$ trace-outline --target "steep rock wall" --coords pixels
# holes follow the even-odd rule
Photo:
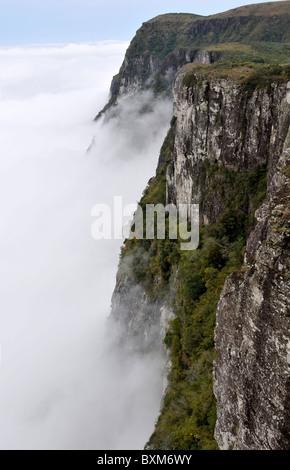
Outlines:
[[[167,172],[167,202],[176,204],[187,203],[199,203],[203,201],[202,212],[204,224],[214,223],[224,209],[216,197],[207,197],[208,187],[206,179],[204,162],[209,161],[234,171],[249,171],[258,166],[267,165],[270,173],[270,180],[275,171],[278,159],[281,152],[287,129],[288,110],[281,107],[280,103],[285,99],[286,89],[286,84],[279,86],[273,83],[267,92],[263,89],[257,90],[250,97],[246,94],[240,84],[230,79],[208,78],[206,76],[192,75],[190,87],[183,84],[185,73],[181,72],[177,77],[174,89],[174,115],[176,119],[176,133],[173,157]]]
[[[209,64],[214,62],[221,57],[221,53],[217,51],[209,51],[201,49],[190,49],[180,48],[169,53],[165,58],[161,57],[156,54],[144,54],[133,57],[131,55],[131,49],[129,48],[119,73],[113,78],[110,91],[112,97],[121,97],[132,94],[145,87],[155,89],[155,91],[167,91],[170,93],[172,84],[177,72],[186,64],[191,63],[200,63]]]
[[[266,82],[261,75],[249,84],[244,80],[260,61],[272,63],[289,61],[289,49],[285,43],[289,40],[289,1],[247,7],[206,18],[183,14],[163,15],[143,24],[130,45],[119,73],[113,78],[109,103],[99,115],[109,110],[108,117],[118,117],[118,103],[134,101],[140,90],[151,90],[149,102],[142,101],[139,112],[150,110],[154,96],[164,93],[174,97],[174,113],[171,128],[162,148],[155,177],[150,180],[142,199],[141,204],[199,203],[200,207],[201,245],[197,253],[183,255],[177,243],[153,241],[126,241],[122,251],[115,290],[112,298],[111,325],[117,332],[118,341],[133,355],[164,351],[164,398],[155,431],[148,443],[148,449],[216,449],[218,444],[221,449],[289,449],[289,366],[290,358],[289,319],[289,245],[289,193],[288,147],[285,143],[289,127],[289,105],[286,100],[286,77],[290,70],[273,70],[274,80]],[[216,349],[214,388],[217,401],[217,424],[213,384],[214,345]],[[241,269],[247,239],[245,265]],[[225,64],[209,65],[221,59]],[[213,342],[216,311],[218,318]],[[208,64],[197,67],[185,64]],[[255,210],[262,205],[254,218]]]
[[[201,203],[201,224],[212,227],[230,207],[228,192],[238,199],[247,189],[240,185],[238,189],[234,187],[235,178],[241,174],[245,185],[249,174],[258,167],[268,168],[268,202],[257,213],[258,223],[253,230],[253,222],[249,225],[246,267],[230,276],[225,285],[217,310],[215,381],[214,388],[217,400],[218,419],[215,436],[221,449],[287,448],[289,441],[287,422],[289,408],[286,402],[289,395],[288,355],[290,351],[288,300],[289,249],[287,244],[289,217],[286,167],[289,155],[287,135],[289,126],[289,105],[286,100],[287,84],[275,83],[247,94],[240,83],[234,80],[196,74],[189,84],[185,79],[181,71],[176,80],[174,91],[174,116],[169,142],[170,152],[161,152],[157,175],[166,170],[166,203],[188,202]],[[179,315],[178,306],[172,309],[170,299],[174,298],[178,283],[178,272],[180,265],[174,267],[176,274],[171,276],[167,286],[167,294],[161,300],[153,292],[162,284],[160,270],[153,276],[151,293],[135,276],[136,259],[149,260],[152,247],[149,243],[147,251],[129,251],[121,260],[112,305],[111,317],[118,326],[125,344],[135,351],[144,353],[160,349],[170,321]],[[240,214],[245,220],[252,217],[254,203],[249,194]],[[185,375],[187,369],[196,371],[199,363],[195,363],[182,351],[181,359]],[[153,437],[148,448],[167,448],[161,437]],[[172,365],[168,355],[165,368],[167,374]],[[168,390],[166,380],[163,388]]]
[[[289,2],[275,2],[275,4],[266,3],[256,7],[252,5],[236,9],[217,15],[206,17],[190,14],[171,14],[161,15],[142,24],[131,42],[119,72],[113,79],[111,87],[111,96],[110,103],[114,104],[119,97],[134,93],[141,88],[150,87],[158,93],[163,91],[170,92],[172,83],[178,70],[187,63],[211,63],[227,57],[227,47],[219,51],[216,47],[217,44],[251,43],[251,44],[264,42],[266,49],[271,42],[270,50],[273,44],[290,43],[289,29],[290,7]],[[259,48],[254,61],[260,61],[262,52]],[[272,58],[276,64],[277,60],[275,54]],[[273,49],[268,56],[268,60],[273,54]],[[231,55],[230,60],[234,59]]]
[[[233,275],[228,279],[223,290],[217,311],[217,323],[215,335],[216,349],[215,378],[215,394],[217,398],[218,418],[216,428],[216,438],[221,449],[258,450],[289,449],[290,443],[290,287],[289,279],[290,267],[290,230],[289,219],[290,187],[289,183],[290,155],[290,130],[269,186],[269,202],[261,207],[256,214],[258,222],[248,241],[244,270]],[[279,107],[289,111],[290,107],[284,99]]]
[[[231,80],[194,78],[191,86],[184,86],[183,81],[184,75],[180,74],[176,81],[174,114],[176,118],[176,129],[173,159],[167,170],[167,203],[203,203],[201,217],[203,224],[214,224],[225,208],[217,185],[213,195],[209,179],[204,170],[204,161],[209,160],[229,169],[241,172],[247,172],[257,165],[266,165],[268,169],[268,201],[256,214],[258,224],[249,236],[245,260],[246,268],[230,276],[225,285],[217,311],[215,381],[218,417],[215,436],[221,449],[284,449],[290,447],[289,408],[290,297],[289,282],[289,206],[290,106],[286,99],[287,85],[272,84],[270,88],[257,90],[251,96],[247,96],[240,85]]]

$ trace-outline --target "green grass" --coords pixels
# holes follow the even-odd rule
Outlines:
[[[187,64],[184,68],[183,86],[190,88],[198,85],[202,85],[204,79],[208,78],[219,79],[228,79],[228,78],[237,82],[241,85],[241,91],[247,93],[249,97],[254,91],[261,88],[266,89],[270,87],[274,83],[278,84],[287,83],[290,79],[290,64],[282,65],[274,64],[276,65],[241,64],[235,65],[231,62],[221,62],[223,61],[212,64]]]

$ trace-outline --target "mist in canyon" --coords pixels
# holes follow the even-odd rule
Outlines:
[[[1,257],[0,274],[0,335],[1,353],[0,376],[0,449],[142,449],[154,428],[154,422],[158,414],[162,390],[161,375],[162,357],[120,357],[114,350],[114,341],[106,328],[122,240],[95,241],[91,236],[92,208],[95,204],[113,204],[114,196],[122,196],[125,204],[138,202],[148,180],[155,172],[160,147],[168,129],[171,116],[171,103],[165,100],[155,102],[150,112],[139,114],[140,107],[152,102],[152,96],[145,94],[134,100],[124,100],[120,108],[120,116],[108,122],[93,123],[94,117],[106,103],[111,79],[121,64],[127,46],[126,42],[107,41],[93,44],[50,45],[0,49],[0,85],[1,89],[0,112],[0,199],[1,221],[0,244]]]

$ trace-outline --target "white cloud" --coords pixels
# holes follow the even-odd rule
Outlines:
[[[0,48],[0,89],[2,93],[2,99],[9,98],[23,99],[27,97],[34,97],[39,93],[66,93],[71,90],[86,90],[93,87],[97,91],[107,91],[112,73],[116,73],[128,44],[127,42],[107,41],[103,41],[96,43],[84,44],[53,45],[16,48]]]
[[[140,140],[130,139],[129,126],[118,127],[114,121],[106,128],[91,122],[106,101],[111,77],[120,66],[127,43],[103,42],[96,44],[0,49],[2,98],[0,102],[0,211],[1,221],[0,244],[1,263],[0,268],[0,339],[2,354],[0,369],[0,448],[107,448],[142,447],[150,433],[158,410],[159,381],[155,382],[157,363],[131,363],[125,371],[104,353],[103,334],[118,263],[120,242],[96,242],[91,237],[91,207],[98,202],[111,202],[114,195],[123,194],[125,201],[134,201],[139,198],[148,179],[154,172],[160,145],[170,121],[170,107],[159,103],[151,117],[142,122],[134,117],[134,109],[130,109]],[[92,152],[85,154],[94,134],[96,143]],[[128,108],[123,110],[129,120]],[[134,403],[129,414],[128,405]]]

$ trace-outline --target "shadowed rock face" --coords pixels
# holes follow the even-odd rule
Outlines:
[[[288,449],[290,444],[289,385],[290,361],[290,283],[289,204],[290,200],[289,181],[290,149],[290,107],[286,100],[287,86],[273,86],[271,90],[259,90],[247,101],[239,85],[229,80],[206,79],[190,88],[182,86],[182,73],[176,83],[174,112],[176,119],[174,156],[167,173],[167,202],[199,202],[207,184],[201,176],[203,172],[203,161],[208,158],[236,171],[246,171],[258,164],[265,164],[269,167],[268,196],[269,202],[261,207],[256,214],[258,224],[249,237],[245,261],[247,265],[242,271],[232,275],[226,282],[217,311],[217,323],[215,335],[216,357],[214,383],[218,415],[215,437],[221,449]],[[217,193],[209,197],[203,206],[202,217],[209,223],[214,223],[223,210],[222,203]]]
[[[177,73],[183,66],[189,63],[197,63],[210,64],[216,62],[221,57],[221,53],[217,51],[209,51],[201,49],[190,49],[180,48],[168,54],[165,59],[161,58],[154,54],[146,55],[142,55],[135,57],[126,57],[122,66],[120,73],[113,78],[111,86],[111,96],[120,98],[125,95],[133,94],[145,87],[154,89],[158,92],[163,91],[171,92],[171,87]]]
[[[214,377],[218,416],[216,428],[216,439],[221,449],[262,450],[289,449],[290,441],[290,362],[289,358],[290,346],[290,248],[289,237],[290,233],[289,212],[290,191],[289,183],[290,147],[290,130],[272,180],[269,187],[269,202],[261,207],[257,212],[258,224],[249,237],[245,259],[246,267],[243,272],[233,275],[226,281],[217,310],[217,324],[215,333],[216,357]],[[289,126],[289,106],[283,101],[280,106],[288,109],[287,121]]]

